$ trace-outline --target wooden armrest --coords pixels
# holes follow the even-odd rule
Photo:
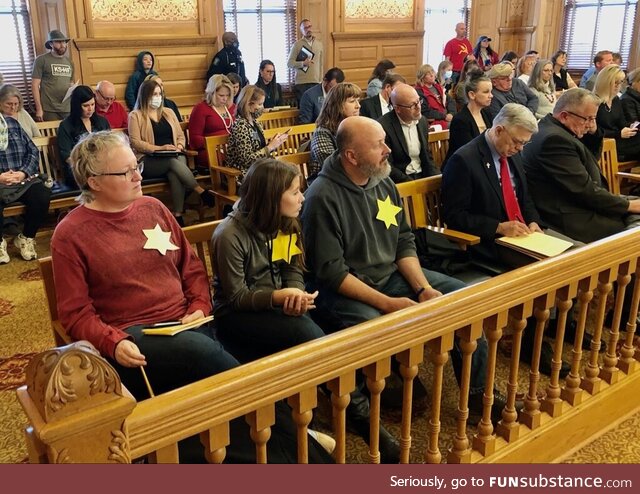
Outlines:
[[[617,175],[618,178],[622,178],[637,182],[640,182],[640,174],[624,172],[618,172]]]
[[[242,175],[241,171],[235,168],[229,167],[225,167],[212,165],[210,168],[212,172],[217,172],[222,174],[228,177],[237,177]]]
[[[187,156],[191,156],[193,157],[198,156],[198,152],[194,150],[188,149],[186,149],[182,151]]]
[[[477,236],[442,227],[427,226],[426,228],[433,232],[438,233],[442,235],[449,240],[458,244],[463,251],[467,246],[479,244],[481,239]]]
[[[66,330],[59,320],[54,320],[50,323],[52,323],[52,327],[54,331],[54,335],[57,343],[68,344],[73,341],[68,334]]]

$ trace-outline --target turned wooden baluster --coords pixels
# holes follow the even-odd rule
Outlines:
[[[267,464],[267,443],[271,435],[271,427],[275,422],[275,406],[271,404],[247,414],[245,418],[250,427],[250,436],[256,445],[256,464]]]
[[[340,464],[344,464],[346,460],[346,409],[350,401],[350,392],[355,389],[355,372],[351,372],[327,382],[327,386],[331,393],[333,428],[336,441],[336,447],[334,451],[334,460]]]
[[[369,454],[370,462],[376,464],[380,463],[379,441],[380,419],[380,404],[381,394],[385,386],[385,378],[390,375],[390,358],[386,358],[368,365],[363,368],[363,374],[367,377],[366,381],[370,394],[370,431]]]
[[[179,464],[179,452],[177,443],[174,443],[159,449],[149,454],[147,458],[148,463],[153,464]]]
[[[599,295],[596,313],[596,317],[589,357],[585,370],[585,376],[581,382],[581,387],[593,395],[597,394],[601,389],[602,381],[599,377],[600,371],[599,360],[599,352],[608,296],[613,287],[612,281],[616,273],[610,269],[599,273],[597,289]]]
[[[544,333],[545,327],[549,319],[550,313],[550,309],[553,305],[555,293],[549,293],[537,298],[534,302],[534,309],[533,314],[536,320],[536,324],[533,353],[529,377],[529,389],[524,401],[524,408],[521,414],[520,422],[526,425],[533,430],[540,426],[541,413],[540,412],[540,403],[537,397],[538,384],[540,379],[539,366]]]
[[[200,441],[204,447],[204,451],[205,457],[209,463],[219,464],[223,462],[226,455],[226,446],[230,444],[229,422],[214,426],[200,434]]]
[[[433,374],[432,399],[431,414],[429,422],[429,430],[428,447],[425,456],[426,463],[440,463],[442,458],[439,446],[440,418],[444,366],[448,359],[448,352],[453,348],[453,332],[433,340],[427,341],[427,347],[429,350],[429,357],[434,366]]]
[[[618,361],[618,368],[628,375],[636,371],[639,365],[633,343],[636,330],[638,309],[640,301],[640,263],[635,268],[635,279],[633,289],[632,301],[629,314],[629,318],[626,324],[626,336],[624,345],[622,346],[620,359]],[[631,272],[634,268],[630,267]]]
[[[401,450],[400,457],[400,463],[409,463],[409,457],[411,445],[411,417],[412,411],[413,381],[418,373],[418,365],[424,360],[424,345],[421,344],[415,347],[407,349],[396,356],[399,363],[400,374],[403,379],[403,400],[400,443]]]
[[[582,343],[586,322],[589,304],[593,297],[593,289],[596,282],[595,275],[582,280],[578,283],[578,295],[579,305],[578,318],[576,324],[576,335],[572,351],[572,356],[571,369],[569,374],[565,379],[565,386],[561,391],[561,398],[573,406],[579,405],[582,401],[583,395],[583,391],[580,387],[580,368],[582,352]]]
[[[620,374],[617,366],[618,360],[616,353],[616,349],[620,334],[620,324],[624,299],[627,287],[631,280],[629,265],[629,261],[619,266],[617,278],[617,290],[615,296],[614,310],[613,315],[610,334],[603,360],[603,367],[600,371],[599,377],[609,384],[615,383],[619,380]]]
[[[308,463],[308,426],[312,420],[313,410],[317,405],[317,390],[315,386],[306,389],[293,396],[288,398],[288,403],[292,410],[292,417],[297,426],[298,463],[304,464]]]
[[[561,368],[563,347],[568,313],[573,304],[572,298],[574,297],[577,291],[577,284],[574,283],[566,287],[559,289],[556,294],[556,335],[554,343],[554,354],[552,364],[552,371],[549,383],[546,390],[546,396],[541,405],[541,409],[552,417],[556,417],[562,414],[563,401],[560,397],[561,393],[559,372]]]
[[[471,459],[471,453],[470,442],[466,432],[467,419],[469,415],[468,404],[468,400],[470,387],[472,355],[478,345],[476,340],[482,336],[482,322],[478,321],[458,331],[458,342],[462,355],[462,362],[459,403],[456,415],[456,431],[452,448],[451,448],[447,457],[447,463],[470,463]]]
[[[527,323],[526,318],[531,314],[533,301],[528,301],[511,309],[508,314],[509,326],[512,330],[512,348],[509,372],[509,378],[507,384],[507,403],[502,413],[502,418],[498,423],[496,429],[496,433],[507,441],[513,441],[519,438],[519,425],[516,421],[517,417],[517,412],[515,408],[516,396],[518,388],[518,373],[523,332]],[[490,433],[489,424],[485,423],[481,423],[487,434]]]

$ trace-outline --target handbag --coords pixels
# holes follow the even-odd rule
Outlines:
[[[8,185],[0,184],[0,201],[3,205],[7,205],[17,201],[30,187],[38,183],[44,184],[47,187],[47,176],[43,174],[36,174],[27,178],[18,184]]]

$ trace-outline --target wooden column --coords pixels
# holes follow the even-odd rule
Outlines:
[[[314,385],[314,387],[306,389],[288,399],[288,403],[292,409],[293,419],[297,426],[298,463],[308,464],[308,426],[312,419],[313,414],[313,410],[317,405],[317,389]]]
[[[409,454],[411,446],[411,417],[412,411],[413,381],[418,373],[418,365],[424,360],[424,345],[419,345],[401,352],[396,357],[400,364],[400,373],[403,379],[403,400],[400,443],[401,450],[400,457],[400,463],[409,463]]]
[[[245,418],[250,427],[250,435],[256,446],[256,464],[267,464],[267,443],[271,435],[271,427],[275,422],[275,408],[274,404],[269,404],[259,409],[249,413]]]
[[[337,463],[345,464],[346,448],[346,409],[350,401],[350,397],[349,393],[355,389],[355,372],[351,372],[327,382],[328,389],[332,392],[331,398],[333,419],[333,425],[336,442],[336,448],[334,452],[334,458]]]
[[[633,289],[632,301],[630,309],[629,318],[626,325],[626,335],[625,342],[621,350],[621,356],[618,362],[618,367],[627,374],[631,374],[637,370],[639,364],[636,358],[633,342],[637,324],[637,316],[640,299],[640,264],[635,267],[635,279]]]
[[[443,382],[443,372],[444,366],[448,359],[448,352],[453,348],[453,332],[443,336],[427,342],[427,346],[429,350],[429,358],[434,366],[433,375],[432,398],[431,416],[429,422],[429,430],[428,447],[425,456],[426,463],[440,463],[442,458],[439,446],[440,418],[440,412]]]
[[[380,421],[380,407],[381,393],[385,386],[385,378],[390,375],[390,358],[386,358],[372,364],[368,365],[363,368],[363,374],[367,377],[366,381],[370,394],[370,430],[369,453],[370,462],[376,464],[380,463],[379,441]]]

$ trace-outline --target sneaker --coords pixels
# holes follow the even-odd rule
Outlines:
[[[14,245],[18,248],[23,259],[28,261],[37,259],[37,255],[35,247],[36,246],[35,239],[26,237],[22,234],[20,234],[14,238]]]
[[[10,262],[10,258],[7,252],[7,243],[5,239],[2,239],[0,243],[0,264],[5,264]]]
[[[332,437],[327,434],[314,430],[308,428],[308,434],[312,437],[331,455],[335,449],[336,445],[336,441]]]

